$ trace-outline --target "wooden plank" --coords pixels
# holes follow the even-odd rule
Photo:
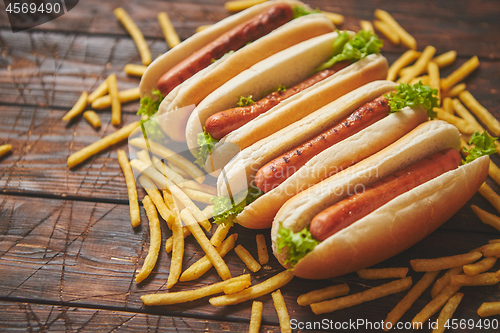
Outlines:
[[[3,314],[0,319],[0,327],[11,332],[24,332],[34,330],[53,332],[73,331],[84,332],[177,332],[225,332],[229,331],[240,333],[248,332],[248,323],[231,323],[203,318],[170,317],[168,316],[126,312],[101,309],[92,309],[69,306],[64,306],[16,302],[0,301],[0,312]],[[261,329],[267,332],[279,332],[279,328],[275,326],[263,325]]]
[[[143,226],[136,230],[130,228],[128,206],[63,200],[8,196],[0,195],[0,273],[3,282],[0,286],[0,299],[18,302],[41,303],[79,307],[123,309],[132,312],[212,319],[230,321],[245,321],[249,319],[251,302],[220,308],[211,307],[206,299],[171,306],[143,307],[140,296],[147,293],[166,292],[165,285],[169,270],[170,255],[161,250],[159,261],[150,277],[139,286],[132,279],[145,258],[149,242],[145,214],[142,210]],[[396,295],[348,309],[320,316],[314,316],[309,309],[297,306],[296,299],[302,293],[334,284],[348,282],[353,293],[384,282],[359,280],[356,273],[327,280],[304,280],[296,278],[282,289],[292,319],[299,321],[320,321],[324,319],[340,322],[359,317],[373,322],[382,320],[403,295]],[[430,258],[467,252],[484,244],[491,238],[500,238],[500,233],[489,227],[488,233],[453,231],[440,229],[419,243],[400,254],[375,266],[380,267],[409,266],[409,260],[415,258]],[[481,302],[500,298],[498,287],[464,288],[466,294],[456,318],[479,319],[475,311]],[[255,235],[263,231],[247,230],[237,226],[233,230],[240,235],[237,242],[256,255]],[[217,273],[213,269],[198,281],[179,283],[171,291],[187,290],[219,281]],[[264,280],[283,269],[272,255],[269,264],[258,272],[251,274],[253,284]],[[187,268],[204,254],[190,236],[186,243],[183,267]],[[269,294],[260,298],[264,303],[264,319],[266,324],[275,325],[279,323]],[[249,272],[232,250],[225,258],[234,276]],[[427,291],[402,320],[410,320],[431,298]],[[163,243],[170,233],[162,222]],[[409,272],[416,281],[422,273]],[[478,218],[470,220],[480,229]],[[270,245],[269,233],[264,233]]]

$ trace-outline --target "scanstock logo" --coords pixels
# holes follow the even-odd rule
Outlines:
[[[78,4],[79,0],[4,0],[5,9],[9,19],[12,31],[17,32],[29,29],[50,21],[65,14],[72,9]]]

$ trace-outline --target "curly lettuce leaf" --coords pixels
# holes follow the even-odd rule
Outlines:
[[[435,118],[438,114],[432,109],[438,106],[437,90],[423,84],[421,81],[413,85],[402,83],[397,87],[397,92],[392,92],[383,96],[388,97],[391,113],[396,112],[407,106],[411,107],[422,106],[426,109],[428,114],[431,119]]]
[[[312,10],[305,7],[300,6],[296,6],[294,7],[293,8],[293,12],[294,16],[293,17],[294,19],[299,17],[308,15],[311,14],[318,13],[322,12],[318,9]]]
[[[201,133],[198,134],[197,143],[199,147],[198,151],[196,154],[197,159],[194,163],[198,165],[202,168],[204,168],[206,161],[214,146],[219,140],[213,138],[210,134],[205,131]]]
[[[308,228],[305,228],[299,232],[296,233],[289,229],[284,227],[282,222],[280,222],[278,231],[277,244],[278,249],[278,253],[280,253],[282,249],[286,247],[288,250],[288,258],[284,261],[285,266],[286,264],[290,263],[292,269],[296,263],[301,259],[308,253],[314,249],[320,242],[314,239],[311,234]]]
[[[482,134],[477,131],[473,133],[473,134],[468,144],[474,145],[474,147],[470,149],[463,147],[463,151],[468,154],[465,161],[461,162],[464,164],[471,162],[478,158],[482,156],[489,155],[497,153],[495,142],[498,138],[494,137],[490,137],[485,130]]]
[[[232,226],[234,224],[234,220],[237,215],[242,212],[245,207],[254,201],[264,193],[255,186],[249,186],[248,193],[242,192],[235,195],[233,199],[227,196],[219,197],[216,196],[212,197],[211,201],[214,205],[213,212],[214,222],[218,224],[228,225]],[[246,194],[245,198],[241,197]],[[236,201],[239,204],[235,204]]]
[[[163,132],[160,126],[156,121],[152,121],[147,124],[147,132],[144,124],[153,119],[155,115],[158,111],[159,107],[165,96],[162,95],[159,90],[153,90],[152,93],[153,97],[148,96],[141,98],[140,103],[140,107],[137,114],[141,116],[140,122],[141,128],[143,132],[144,137],[147,137],[153,140],[161,140],[164,136]]]
[[[240,96],[238,101],[237,104],[238,107],[242,107],[251,105],[255,103],[252,98],[252,95],[247,96],[249,97]]]
[[[320,71],[329,68],[335,64],[342,61],[349,61],[353,63],[364,58],[370,54],[379,53],[381,48],[383,47],[383,43],[376,35],[371,32],[363,30],[358,31],[352,38],[347,31],[341,32],[337,29],[338,37],[334,40],[332,57],[326,62],[317,67],[315,71]]]

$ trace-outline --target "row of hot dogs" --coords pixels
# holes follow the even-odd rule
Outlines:
[[[434,90],[420,84],[412,86],[383,80],[387,75],[387,61],[380,53],[382,42],[370,32],[335,32],[330,20],[297,1],[270,1],[234,15],[195,35],[156,60],[147,70],[140,83],[145,104],[155,88],[165,95],[156,119],[174,141],[186,141],[201,167],[217,177],[218,198],[214,201],[214,221],[221,223],[238,223],[249,228],[272,228],[273,249],[278,260],[287,267],[293,266],[295,275],[307,278],[324,278],[340,275],[374,264],[398,253],[426,236],[454,214],[475,193],[487,175],[489,157],[481,157],[461,167],[459,132],[452,126],[440,121],[428,121],[437,100]],[[194,103],[196,108],[182,108]]]

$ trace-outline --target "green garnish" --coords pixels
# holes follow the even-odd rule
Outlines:
[[[154,116],[158,111],[159,107],[165,96],[162,95],[159,90],[153,90],[152,93],[153,97],[148,96],[141,98],[140,103],[140,107],[136,115],[141,115],[140,124],[144,135],[146,138],[146,132],[144,124],[155,117]],[[154,140],[163,138],[164,136],[160,126],[157,121],[147,123],[147,137]]]
[[[280,92],[283,91],[283,92],[287,90],[286,86],[285,86],[281,84],[275,89],[276,92]]]
[[[293,7],[293,12],[294,16],[293,17],[294,19],[299,17],[304,16],[311,14],[319,13],[321,12],[319,9],[311,10],[301,6],[297,6]]]
[[[202,168],[204,169],[205,163],[209,154],[211,153],[212,149],[214,146],[219,140],[213,138],[210,134],[205,131],[202,133],[198,133],[197,143],[199,147],[199,149],[197,153],[196,154],[197,159],[194,163],[198,165]]]
[[[255,186],[250,186],[247,193],[243,191],[235,195],[233,199],[229,198],[228,196],[218,197],[214,196],[210,201],[214,203],[213,214],[214,218],[214,222],[218,224],[229,225],[233,225],[234,219],[238,214],[242,212],[245,207],[254,201],[264,193]],[[245,198],[241,197],[245,194]]]
[[[423,85],[420,80],[417,84],[411,85],[404,83],[400,84],[397,88],[397,92],[384,95],[389,101],[389,105],[391,110],[390,113],[396,112],[407,106],[411,107],[422,106],[426,109],[430,118],[432,119],[436,117],[437,113],[433,111],[433,108],[438,106],[437,90],[427,85]]]
[[[211,58],[213,59],[211,59],[211,63],[213,63],[223,58],[224,56],[233,54],[235,52],[234,50],[230,50],[230,51],[226,53],[221,57],[218,59]],[[248,46],[248,43],[247,44]]]
[[[240,107],[248,106],[253,104],[256,102],[252,100],[252,95],[247,96],[249,97],[240,96],[238,103],[237,101],[237,106]]]
[[[308,228],[305,228],[299,232],[296,233],[289,229],[284,227],[282,222],[280,222],[279,227],[277,240],[278,254],[286,246],[288,250],[288,257],[285,261],[284,264],[290,263],[292,268],[296,263],[308,253],[314,249],[320,242],[314,239],[311,234]]]
[[[461,163],[464,164],[471,162],[476,159],[482,156],[489,155],[493,154],[497,152],[495,142],[498,138],[494,137],[490,137],[486,131],[482,133],[475,131],[470,139],[469,143],[475,146],[469,150],[463,147],[463,152],[470,154],[465,158],[467,159]]]
[[[320,71],[328,68],[341,61],[348,61],[355,62],[362,59],[371,54],[378,53],[383,46],[383,42],[374,34],[368,31],[360,30],[351,38],[349,33],[347,31],[341,32],[337,29],[338,37],[334,40],[332,57],[326,62],[317,67],[315,71]]]

